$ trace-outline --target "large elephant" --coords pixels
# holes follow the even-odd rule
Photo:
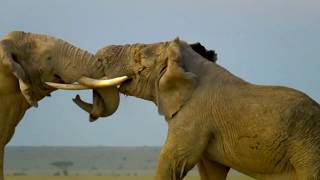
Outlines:
[[[282,179],[316,180],[320,179],[320,105],[303,93],[286,87],[274,86],[264,86],[252,84],[241,79],[217,64],[209,61],[197,53],[185,42],[176,39],[170,42],[164,42],[153,44],[114,45],[103,48],[96,53],[96,57],[102,60],[105,73],[110,77],[128,76],[127,80],[123,82],[119,89],[121,93],[142,98],[154,102],[157,106],[160,114],[164,115],[168,124],[168,132],[166,142],[162,148],[156,174],[156,180],[182,179],[191,168],[198,164],[201,179],[225,179],[230,167],[257,179]]]
[[[21,32],[10,32],[0,42],[0,143],[0,180],[3,180],[3,162],[5,145],[9,142],[14,133],[16,126],[22,118],[27,109],[33,106],[37,106],[37,102],[44,97],[49,95],[54,89],[45,84],[45,82],[60,83],[67,83],[80,82],[85,85],[76,84],[63,86],[64,89],[82,89],[93,88],[93,105],[86,103],[86,109],[90,114],[91,120],[110,115],[116,110],[119,102],[119,94],[116,86],[127,78],[122,77],[111,80],[95,80],[98,79],[105,79],[104,68],[101,64],[100,60],[91,54],[72,45],[62,40],[45,35]]]

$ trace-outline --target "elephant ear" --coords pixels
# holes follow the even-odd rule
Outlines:
[[[19,62],[18,58],[17,60],[17,56],[13,51],[13,45],[12,41],[8,40],[2,40],[0,43],[0,47],[1,63],[4,67],[4,69],[9,71],[18,79],[21,92],[26,99],[29,104],[33,106],[37,107],[37,100],[34,98],[33,93],[31,89],[31,84],[29,79],[23,68]]]
[[[161,75],[158,83],[157,96],[157,100],[158,110],[160,114],[165,115],[166,119],[170,119],[175,116],[178,112],[191,97],[196,86],[196,75],[190,72],[186,72],[183,66],[182,61],[182,57],[180,44],[180,40],[178,38],[171,42],[170,43],[167,52],[167,66],[165,71],[161,77]]]

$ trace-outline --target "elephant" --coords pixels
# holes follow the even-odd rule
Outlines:
[[[201,179],[226,179],[228,172],[232,168],[257,179],[280,179],[315,180],[320,179],[320,105],[302,92],[291,88],[282,86],[262,85],[253,84],[238,77],[214,61],[209,60],[195,51],[184,41],[177,38],[171,41],[148,44],[109,45],[98,50],[95,56],[101,60],[104,71],[110,78],[125,76],[129,77],[119,86],[119,92],[128,95],[151,101],[157,106],[159,114],[164,116],[168,125],[168,131],[166,140],[161,150],[155,180],[172,180],[183,179],[189,170],[197,165]]]
[[[93,104],[86,104],[86,109],[90,114],[90,120],[93,121],[98,117],[105,117],[110,115],[116,110],[119,103],[119,93],[116,86],[126,79],[126,77],[120,77],[113,79],[108,79],[104,74],[104,68],[101,64],[101,61],[92,54],[60,39],[46,35],[16,31],[7,34],[0,42],[0,99],[1,103],[0,108],[0,180],[3,180],[3,166],[5,146],[10,140],[14,134],[15,128],[29,108],[33,106],[37,107],[37,102],[55,90],[57,90],[46,84],[65,83],[69,84],[61,88],[66,89],[93,89]]]

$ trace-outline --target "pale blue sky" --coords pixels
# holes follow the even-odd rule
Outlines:
[[[218,62],[235,74],[251,82],[262,84],[269,84],[284,85],[296,88],[305,92],[317,101],[320,102],[320,1],[316,0],[187,0],[170,0],[137,0],[133,1],[123,0],[106,1],[98,0],[57,0],[53,1],[45,0],[2,0],[0,4],[0,37],[12,30],[21,30],[48,34],[62,38],[93,53],[98,49],[109,44],[118,44],[140,42],[146,43],[171,40],[177,36],[189,42],[201,41],[207,48],[215,49],[219,56]],[[52,97],[41,101],[38,109],[30,109],[18,127],[10,145],[96,145],[121,146],[162,145],[165,139],[167,128],[164,118],[158,115],[156,107],[152,103],[130,97],[122,97],[120,108],[112,117],[101,119],[95,123],[88,123],[88,115],[74,105],[70,99],[78,92],[62,91],[56,91]],[[91,98],[90,92],[81,92],[87,99]]]

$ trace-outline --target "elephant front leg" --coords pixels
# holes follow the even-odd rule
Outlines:
[[[4,172],[3,174],[4,170],[3,171],[4,168],[4,146],[1,146],[0,144],[0,180],[4,180]]]
[[[181,180],[186,176],[187,172],[191,170],[199,161],[203,153],[207,146],[208,139],[208,135],[204,133],[198,131],[198,129],[188,128],[181,128],[177,129],[173,128],[169,128],[169,133],[166,142],[161,151],[156,174],[156,180]]]
[[[188,156],[181,156],[183,155],[178,156],[174,153],[167,151],[162,151],[158,164],[157,172],[155,180],[180,180],[184,178],[187,173],[196,163],[194,162],[190,162],[190,160],[188,160]]]
[[[201,179],[202,180],[226,180],[228,172],[229,172],[230,168],[225,166],[221,164],[210,160],[205,157],[202,157],[198,164],[198,168]]]

